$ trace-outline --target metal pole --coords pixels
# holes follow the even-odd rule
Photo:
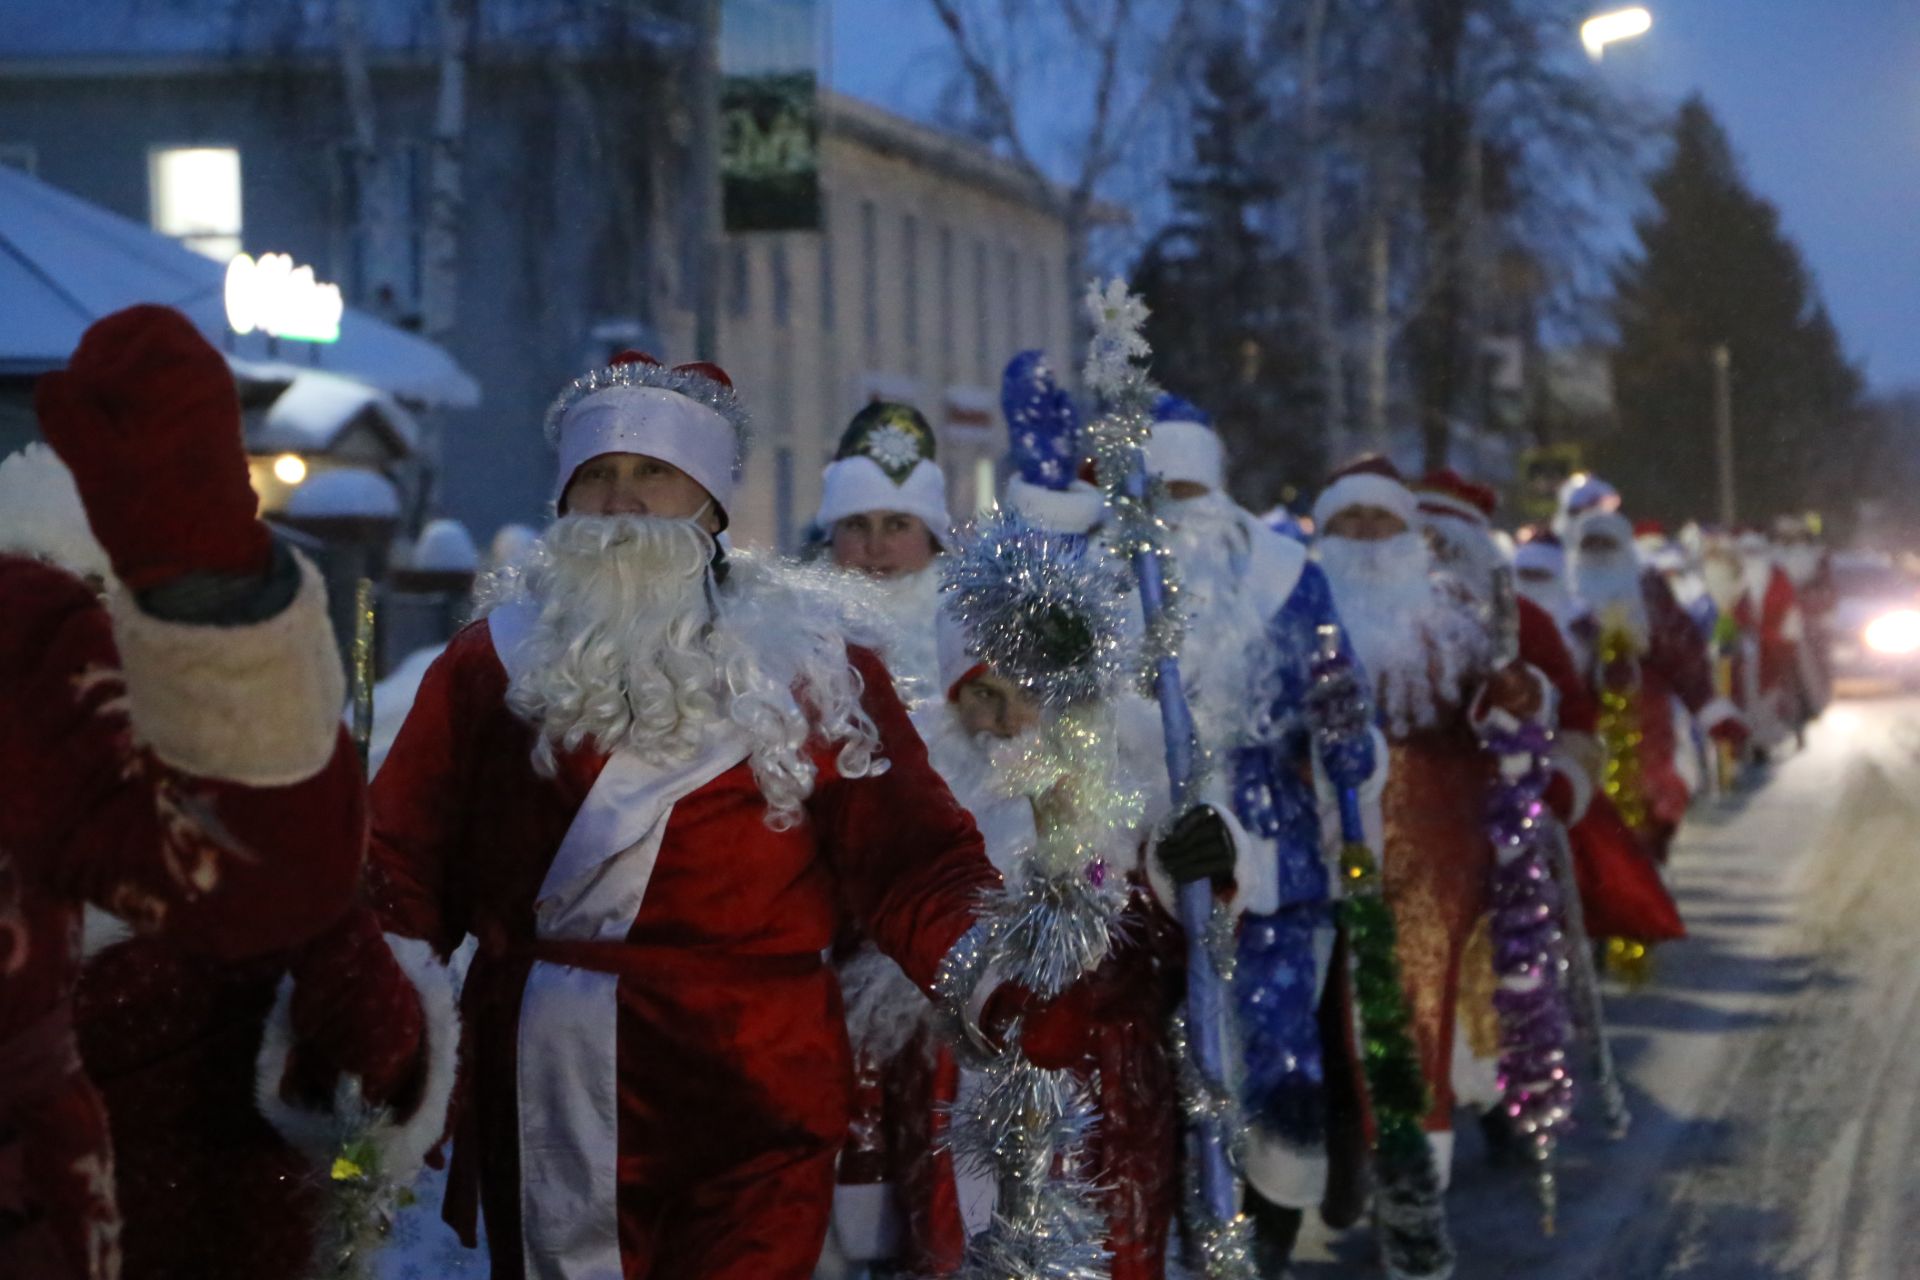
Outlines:
[[[1714,347],[1712,355],[1714,370],[1714,405],[1719,487],[1720,523],[1725,529],[1732,530],[1737,523],[1737,510],[1734,471],[1734,445],[1731,407],[1730,374],[1731,357],[1728,345],[1722,342]]]

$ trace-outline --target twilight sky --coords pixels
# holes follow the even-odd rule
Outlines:
[[[1781,208],[1786,229],[1802,247],[1851,355],[1863,364],[1875,391],[1920,386],[1920,0],[1646,0],[1655,17],[1655,30],[1639,42],[1610,51],[1604,71],[1661,102],[1675,103],[1688,92],[1700,91],[1728,128],[1751,185]],[[913,113],[927,107],[930,83],[941,73],[944,35],[924,0],[833,0],[833,80],[841,90]]]

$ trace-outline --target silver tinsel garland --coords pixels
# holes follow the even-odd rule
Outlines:
[[[1015,513],[1001,509],[961,534],[956,553],[944,559],[942,590],[947,597],[944,606],[964,627],[970,655],[991,664],[996,674],[1012,680],[1043,706],[1055,710],[1104,698],[1126,671],[1123,580],[1116,566],[1098,556],[1083,555],[1065,539],[1032,526]]]

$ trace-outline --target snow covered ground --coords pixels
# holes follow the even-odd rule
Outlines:
[[[1462,1131],[1450,1203],[1463,1280],[1678,1280],[1920,1280],[1920,1252],[1909,1244],[1920,1218],[1920,700],[1839,702],[1815,729],[1806,752],[1784,762],[1764,789],[1695,816],[1679,843],[1671,874],[1693,936],[1659,951],[1655,980],[1639,992],[1610,991],[1610,1019],[1636,1122],[1626,1140],[1610,1142],[1589,1106],[1562,1153],[1559,1233],[1543,1238],[1525,1175],[1486,1167],[1476,1132]],[[1333,1240],[1310,1222],[1299,1256],[1299,1280],[1370,1275],[1371,1239],[1359,1230]]]

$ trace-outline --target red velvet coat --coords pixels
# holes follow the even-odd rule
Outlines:
[[[458,1129],[446,1214],[457,1227],[471,1227],[473,1180],[483,1198],[496,1278],[523,1275],[518,1033],[523,992],[536,962],[617,974],[618,1208],[620,1265],[627,1276],[803,1280],[818,1256],[830,1210],[834,1157],[846,1136],[852,1081],[838,985],[819,957],[848,915],[925,988],[942,958],[973,922],[976,894],[996,880],[973,824],[932,769],[882,664],[864,649],[849,650],[890,767],[876,778],[840,778],[827,745],[815,747],[819,777],[798,827],[774,832],[748,763],[739,763],[674,803],[644,899],[623,942],[595,954],[558,953],[535,937],[535,901],[557,850],[608,758],[585,750],[563,755],[553,779],[532,770],[533,730],[505,706],[508,679],[485,621],[461,631],[430,670],[374,787],[373,888],[390,928],[449,951],[471,932],[480,946],[464,992],[466,1108]]]
[[[334,739],[329,761],[323,737],[316,773],[283,785],[250,785],[164,763],[148,745],[150,731],[179,730],[141,719],[142,698],[155,690],[132,688],[107,610],[81,580],[34,562],[0,555],[0,800],[0,1274],[37,1280],[103,1280],[119,1273],[112,1153],[99,1096],[80,1069],[71,1032],[71,1001],[80,963],[80,916],[84,902],[115,912],[144,933],[170,937],[184,950],[225,961],[284,948],[322,927],[347,906],[356,880],[364,826],[360,773],[334,707],[320,707]]]

